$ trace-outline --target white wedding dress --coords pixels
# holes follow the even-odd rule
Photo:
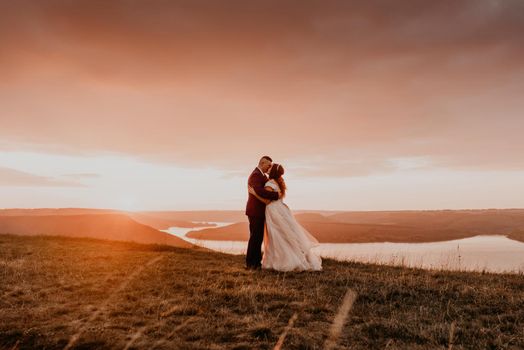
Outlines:
[[[297,222],[288,206],[280,199],[267,204],[265,213],[267,229],[264,238],[264,252],[262,260],[262,268],[267,269],[272,269],[280,271],[307,270],[322,270],[322,261],[320,256],[311,249],[319,244],[318,240],[314,237]],[[275,191],[281,192],[278,185],[274,180],[270,180],[264,185],[270,187]]]

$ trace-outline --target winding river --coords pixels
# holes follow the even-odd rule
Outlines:
[[[389,242],[371,243],[322,243],[314,249],[323,257],[344,261],[351,261],[366,262],[433,269],[524,273],[524,243],[509,239],[505,236],[499,235],[484,235],[448,241],[424,243],[393,243]],[[189,231],[202,229],[210,227],[188,228],[172,227],[165,231],[197,245],[221,252],[232,254],[245,254],[247,242],[243,241],[217,241],[193,239],[185,236]],[[227,226],[232,223],[214,222],[215,227]]]

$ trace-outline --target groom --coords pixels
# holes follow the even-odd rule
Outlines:
[[[249,220],[250,237],[249,239],[246,257],[246,269],[261,269],[261,259],[262,261],[261,245],[263,241],[265,221],[265,203],[261,202],[254,195],[250,194],[246,206],[246,214]],[[263,156],[259,161],[258,165],[253,171],[249,177],[248,181],[248,185],[254,188],[255,192],[262,197],[271,200],[279,200],[279,193],[265,190],[264,186],[268,179],[266,175],[272,164],[272,159],[268,156]]]

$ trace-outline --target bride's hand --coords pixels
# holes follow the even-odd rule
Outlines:
[[[249,186],[248,187],[248,191],[249,193],[255,195],[253,194],[257,194],[256,193],[253,187]]]

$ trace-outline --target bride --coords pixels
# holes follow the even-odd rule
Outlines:
[[[265,185],[265,190],[279,192],[281,195],[279,200],[272,201],[259,197],[252,187],[249,187],[249,193],[253,194],[256,198],[266,204],[266,224],[267,230],[264,239],[264,254],[262,260],[262,268],[267,269],[272,269],[280,271],[305,270],[322,270],[322,261],[320,256],[311,250],[312,248],[319,245],[318,240],[314,237],[296,221],[291,211],[288,207],[281,199],[285,196],[286,186],[283,178],[284,168],[279,164],[273,164],[269,172],[269,179]]]

